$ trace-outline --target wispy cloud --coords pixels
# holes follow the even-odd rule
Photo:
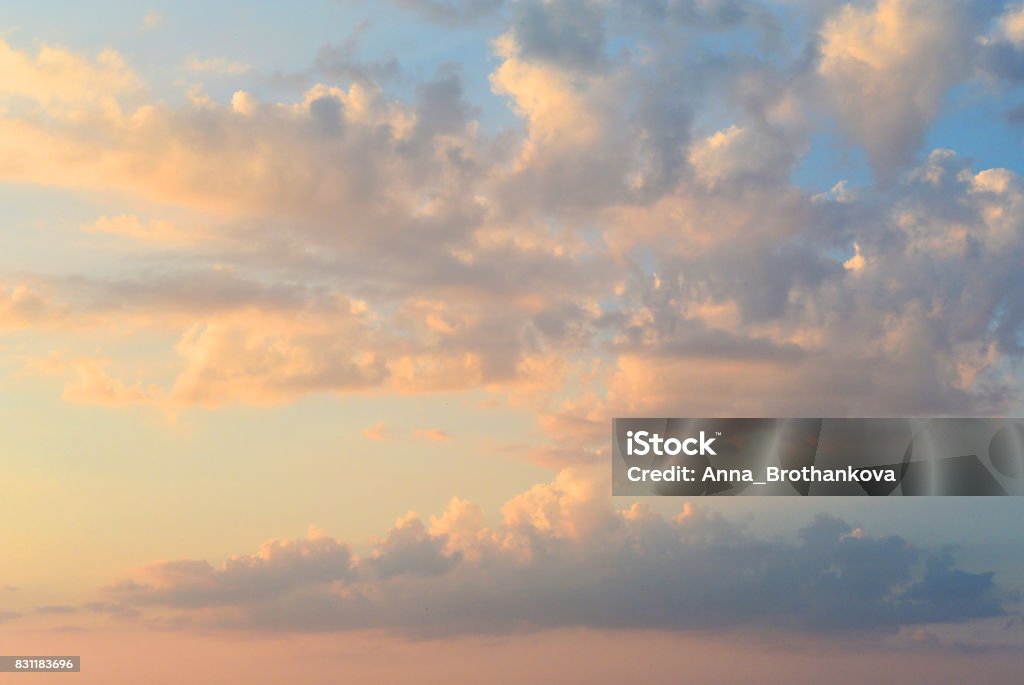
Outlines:
[[[162,27],[166,20],[165,16],[161,13],[155,10],[151,10],[144,15],[142,22],[142,27],[144,31],[154,31]]]
[[[417,429],[415,432],[416,439],[437,442],[442,442],[452,440],[454,436],[443,430],[435,428],[430,428],[426,429]]]
[[[366,439],[379,442],[388,440],[392,438],[392,429],[383,421],[379,421],[363,429],[362,434]]]

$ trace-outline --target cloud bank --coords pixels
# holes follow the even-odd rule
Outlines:
[[[957,567],[948,551],[920,549],[899,536],[874,537],[834,517],[822,515],[791,538],[764,539],[688,505],[675,518],[666,518],[639,504],[616,511],[591,475],[565,470],[552,482],[536,486],[506,503],[498,526],[489,528],[478,505],[454,498],[445,512],[426,521],[412,513],[403,517],[365,555],[356,555],[344,544],[313,528],[305,540],[271,540],[254,554],[231,557],[218,567],[199,560],[164,561],[147,567],[104,590],[109,606],[140,611],[149,618],[198,627],[279,632],[380,630],[420,637],[501,633],[576,627],[713,633],[752,626],[799,634],[894,634],[902,627],[1006,616],[1013,595],[1000,587],[991,573],[970,573]]]

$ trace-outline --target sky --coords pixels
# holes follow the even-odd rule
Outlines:
[[[1024,385],[1024,5],[1000,2],[747,0],[342,0],[291,5],[270,2],[66,3],[41,0],[0,5],[0,654],[82,654],[81,683],[475,682],[676,683],[682,671],[701,682],[858,683],[888,672],[906,683],[1004,682],[1018,671],[1024,644],[1022,502],[1016,498],[853,499],[611,497],[609,434],[612,416],[1021,416]]]

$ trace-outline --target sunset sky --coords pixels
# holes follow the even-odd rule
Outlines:
[[[946,0],[781,0],[341,0],[318,2],[0,3],[0,654],[82,654],[82,674],[24,677],[34,682],[193,683],[678,683],[856,683],[891,678],[906,683],[1009,682],[1019,677],[1024,648],[1024,500],[1009,497],[901,499],[611,498],[610,429],[612,416],[1021,416],[1024,375],[1024,5]]]

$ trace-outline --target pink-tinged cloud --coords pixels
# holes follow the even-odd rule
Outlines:
[[[402,517],[365,555],[354,555],[345,544],[316,531],[306,540],[266,542],[256,554],[232,557],[219,568],[195,559],[155,563],[104,591],[117,606],[142,609],[149,619],[244,631],[295,632],[381,630],[391,633],[432,636],[578,628],[705,632],[767,627],[792,634],[848,634],[851,639],[895,633],[907,626],[960,623],[1008,615],[1008,596],[991,574],[959,570],[949,552],[922,550],[900,536],[875,537],[827,515],[800,530],[795,540],[762,539],[688,504],[675,518],[666,518],[639,504],[616,511],[607,498],[607,483],[566,470],[552,482],[536,486],[505,504],[500,525],[490,529],[476,507],[457,499],[427,526],[415,513]]]
[[[8,284],[0,281],[0,331],[36,328],[48,328],[60,325],[67,315],[66,309],[52,301],[46,294],[25,283]]]
[[[0,295],[0,330],[48,334],[49,348],[70,359],[109,359],[67,366],[65,399],[103,405],[147,404],[172,413],[188,406],[276,405],[316,394],[486,392],[502,405],[534,414],[539,438],[516,452],[554,468],[602,458],[603,429],[616,414],[739,414],[946,414],[1009,413],[1019,400],[1024,305],[1018,267],[1023,254],[1024,184],[1012,169],[986,168],[949,149],[920,149],[949,89],[977,77],[1013,81],[1021,44],[1015,10],[1009,7],[988,27],[956,3],[881,0],[863,5],[794,9],[795,22],[753,2],[734,12],[645,6],[632,15],[619,3],[516,3],[490,43],[495,59],[486,92],[472,92],[457,69],[443,68],[417,81],[407,97],[385,86],[387,69],[356,69],[351,44],[325,49],[319,59],[325,78],[277,99],[245,90],[216,96],[192,89],[180,100],[152,98],[135,70],[116,52],[82,56],[64,48],[21,49],[0,43],[0,92],[9,102],[0,120],[0,180],[120,197],[82,232],[94,249],[128,240],[144,259],[116,269],[121,275],[60,273],[5,276]],[[828,192],[813,193],[793,182],[817,135],[835,126],[868,155],[883,186],[836,181]],[[786,30],[803,37],[809,49],[771,59],[696,58],[684,41],[665,40],[664,26],[682,32],[746,31],[777,47]],[[164,349],[130,370],[108,350],[121,335],[163,334]],[[513,114],[509,126],[484,125],[483,100]],[[86,352],[60,329],[74,326],[98,341]],[[637,41],[644,50],[616,52],[616,40]],[[229,61],[201,65],[234,70]]]
[[[906,0],[880,0],[867,6],[846,5],[823,26],[821,34],[821,58],[819,69],[842,124],[852,139],[865,147],[876,170],[889,180],[910,160],[940,109],[945,92],[967,75],[978,40],[979,25],[967,6],[957,2]]]
[[[352,577],[352,557],[349,548],[316,530],[311,530],[308,539],[298,541],[272,540],[265,542],[255,554],[230,557],[218,569],[205,562],[187,561],[162,562],[141,570],[144,583],[130,580],[109,588],[111,596],[131,599],[146,604],[166,604],[198,607],[256,602],[287,594],[296,588],[329,584]]]

